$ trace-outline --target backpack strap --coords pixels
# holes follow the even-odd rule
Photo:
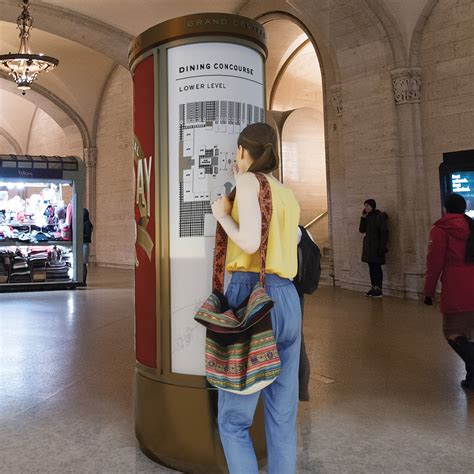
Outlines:
[[[270,185],[265,175],[261,173],[255,173],[255,176],[259,182],[260,186],[259,199],[259,205],[261,213],[261,234],[260,257],[260,284],[264,287],[266,263],[266,256],[268,245],[269,230],[272,213],[272,198]],[[213,273],[213,289],[223,294],[224,286],[225,262],[227,249],[228,237],[225,231],[218,221],[216,231]],[[233,202],[235,198],[235,188],[228,197]]]

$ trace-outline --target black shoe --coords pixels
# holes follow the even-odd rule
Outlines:
[[[381,298],[383,295],[381,288],[377,287],[372,287],[372,289],[367,292],[366,295],[366,296],[374,298]]]
[[[374,288],[371,295],[370,296],[374,298],[379,298],[383,297],[383,294],[381,288],[375,287]]]

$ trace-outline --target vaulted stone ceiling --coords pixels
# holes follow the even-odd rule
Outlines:
[[[92,22],[92,27],[102,31],[106,35],[113,33],[122,40],[122,64],[126,63],[127,48],[133,37],[155,24],[177,16],[206,11],[221,11],[231,13],[239,11],[245,0],[179,0],[74,0],[31,0],[30,10],[34,20],[30,43],[33,52],[44,53],[60,59],[60,65],[54,72],[40,75],[36,83],[43,90],[45,89],[57,97],[59,104],[65,104],[73,109],[84,122],[88,130],[92,133],[102,93],[107,80],[116,63],[109,53],[102,54],[99,47],[93,49],[77,42],[60,35],[51,32],[55,25],[48,25],[44,20],[46,9],[67,21],[72,19],[77,33],[80,38],[84,22]],[[23,147],[34,114],[25,112],[34,110],[38,95],[32,92],[23,97],[12,87],[11,79],[0,75],[0,90],[9,91],[0,94],[0,127],[11,137]],[[20,11],[17,0],[0,0],[0,53],[17,52],[19,45],[18,32],[15,21]],[[88,36],[85,28],[83,36]],[[50,31],[43,31],[42,27]]]
[[[383,2],[387,7],[395,19],[400,29],[406,45],[409,46],[411,41],[412,35],[418,20],[423,10],[428,3],[431,3],[430,0],[383,0]]]
[[[134,36],[139,34],[150,27],[165,20],[192,13],[216,11],[220,12],[237,13],[247,0],[66,0],[46,0],[41,3],[69,9],[83,15],[91,17],[113,26]]]
[[[248,1],[246,0],[118,0],[45,0],[40,3],[66,8],[84,15],[89,16],[120,29],[132,35],[136,35],[153,25],[164,20],[193,12],[219,11],[233,13],[237,13]],[[379,0],[386,6],[397,21],[404,37],[408,44],[419,16],[429,0]]]
[[[104,86],[116,63],[126,65],[126,49],[132,38],[152,25],[173,17],[197,12],[214,11],[239,13],[251,0],[52,0],[31,0],[31,12],[36,21],[31,38],[32,51],[53,55],[60,59],[60,67],[51,74],[42,75],[37,82],[40,87],[52,93],[58,99],[56,103],[63,103],[74,109],[91,132],[94,127],[94,121]],[[434,0],[366,0],[376,14],[385,13],[394,19],[408,51],[414,28],[425,6]],[[305,39],[300,29],[289,23],[284,28],[280,25],[277,33],[276,22],[269,22],[267,26],[272,47],[268,62],[268,85],[270,90],[279,70],[289,56]],[[18,0],[0,0],[0,53],[18,50],[18,37],[15,22],[19,12]],[[21,96],[2,94],[0,98],[0,114],[7,118],[23,108],[18,101],[25,101]],[[102,50],[97,45],[104,44],[103,38],[114,36],[107,49]],[[0,88],[11,90],[11,86],[5,88],[5,78],[0,78]],[[23,131],[16,132],[17,142],[22,142]],[[25,100],[35,101],[35,95],[30,93]],[[311,3],[315,0],[299,0],[298,4]],[[316,74],[313,79],[320,83],[320,75]],[[301,54],[311,54],[306,48]],[[27,113],[23,122],[27,128]],[[292,68],[295,75],[299,68]],[[91,35],[90,31],[96,31],[97,35]],[[295,2],[287,0],[290,5]],[[299,66],[304,64],[300,59]],[[51,11],[52,17],[47,18]]]
[[[77,43],[34,28],[31,35],[31,46],[34,52],[41,52],[60,59],[60,66],[54,72],[43,74],[37,82],[60,97],[80,114],[88,125],[92,125],[94,117],[95,108],[102,85],[113,65],[113,61],[100,53]],[[19,43],[18,31],[13,23],[0,22],[0,52],[17,52]]]
[[[16,95],[1,89],[0,90],[0,102],[1,106],[0,117],[0,134],[12,138],[10,142],[11,147],[8,149],[14,149],[15,142],[23,153],[27,148],[29,127],[25,127],[24,124],[29,124],[33,117],[36,108],[34,104],[26,100],[22,100]]]

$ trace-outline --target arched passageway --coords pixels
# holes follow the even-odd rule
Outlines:
[[[272,121],[277,123],[280,135],[282,160],[280,174],[281,180],[293,189],[301,206],[301,224],[307,226],[326,255],[330,254],[331,245],[329,227],[327,183],[324,105],[323,98],[323,82],[320,64],[314,45],[303,29],[293,21],[282,17],[265,22],[269,46],[269,55],[267,63],[267,104]]]

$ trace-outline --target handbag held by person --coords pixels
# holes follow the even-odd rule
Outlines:
[[[205,363],[207,380],[213,386],[223,390],[243,395],[255,393],[273,382],[280,372],[281,364],[273,331],[270,313],[274,303],[265,290],[265,271],[270,221],[272,213],[272,200],[269,182],[263,174],[255,173],[260,185],[259,203],[262,215],[260,257],[261,264],[260,277],[249,296],[236,308],[230,307],[224,294],[224,282],[225,262],[228,237],[221,225],[217,223],[213,275],[213,292],[201,306],[194,316],[195,320],[206,327]],[[233,199],[235,192],[228,198]]]

